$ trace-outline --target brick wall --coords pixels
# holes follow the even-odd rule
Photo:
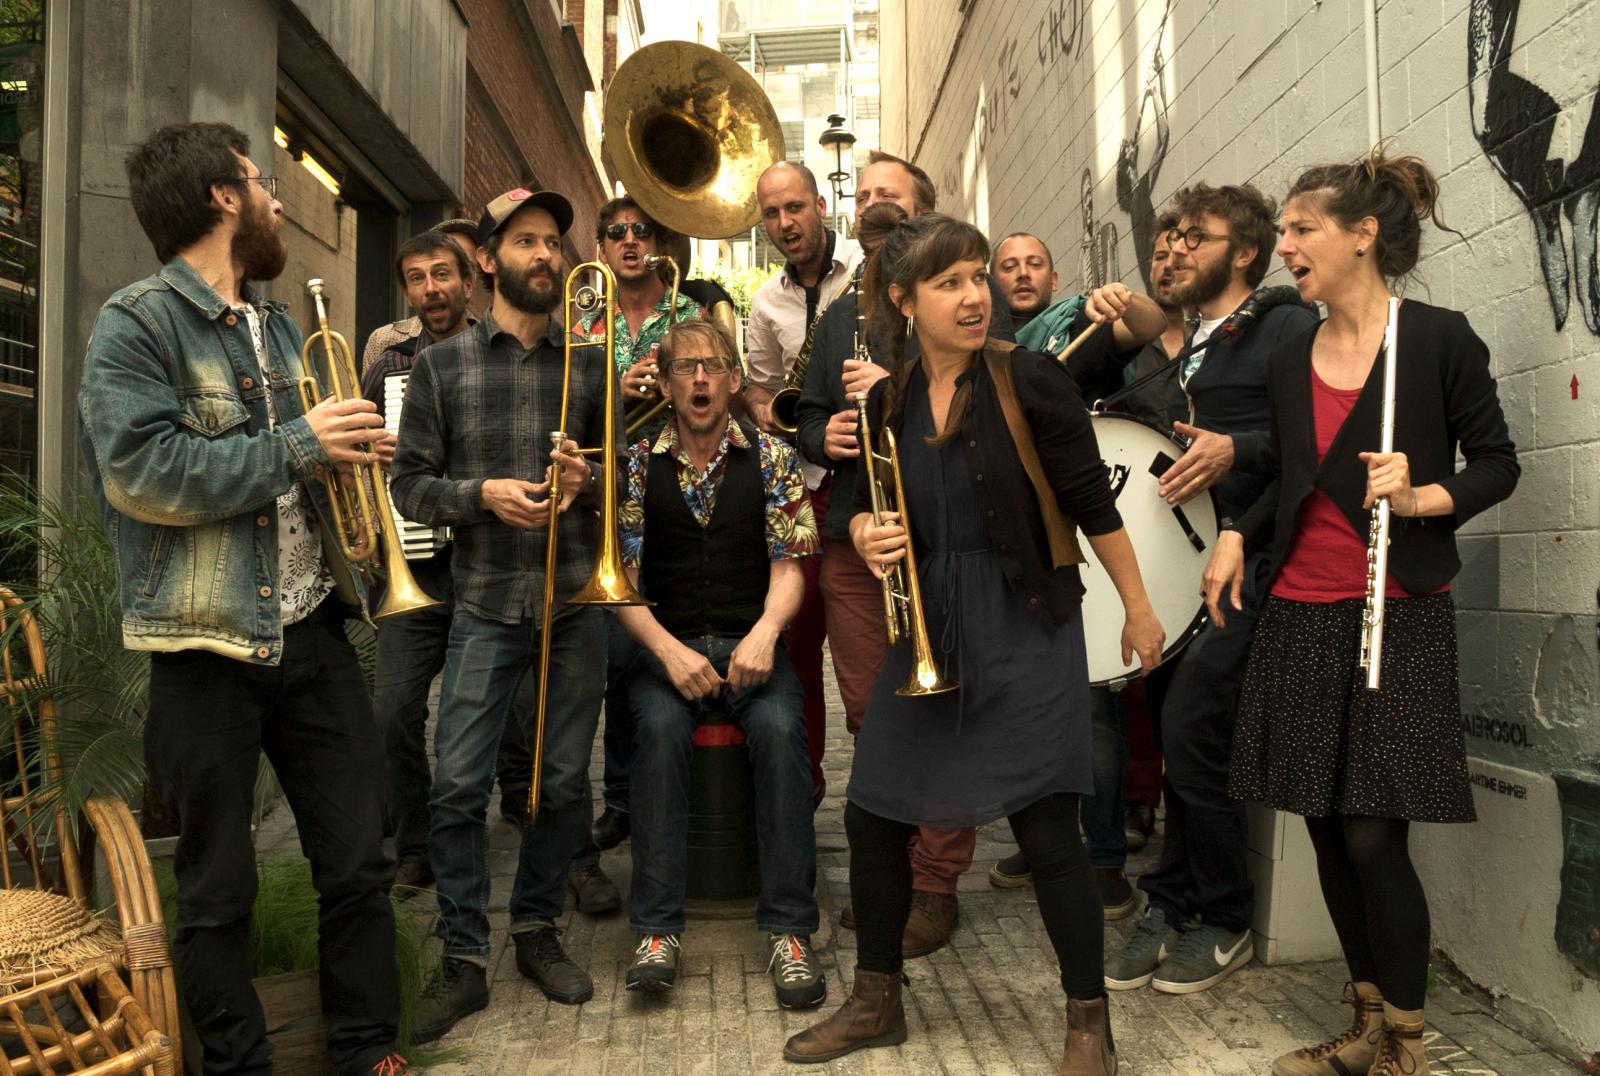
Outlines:
[[[475,216],[491,198],[521,183],[560,191],[573,203],[576,223],[572,233],[576,253],[587,257],[593,247],[589,226],[604,198],[604,189],[587,146],[583,72],[563,44],[559,22],[551,4],[508,0],[460,0],[468,21],[465,174],[463,184],[467,210]],[[596,24],[601,0],[587,0],[596,9],[585,20]],[[519,6],[528,21],[524,23],[516,16]]]
[[[1459,539],[1465,567],[1456,582],[1463,707],[1480,811],[1496,823],[1429,834],[1418,850],[1436,902],[1436,942],[1519,1015],[1588,1050],[1600,1049],[1600,986],[1559,955],[1552,936],[1564,852],[1552,771],[1600,768],[1600,678],[1596,650],[1596,585],[1600,580],[1600,294],[1593,271],[1600,151],[1594,52],[1600,41],[1600,2],[1586,0],[1381,0],[1378,12],[1381,125],[1400,151],[1422,155],[1440,176],[1444,218],[1462,237],[1429,230],[1414,296],[1464,311],[1489,346],[1524,471],[1514,498],[1470,523]],[[959,0],[884,0],[880,15],[885,148],[916,157],[939,184],[941,207],[975,221],[993,235],[1024,228],[1042,234],[1055,253],[1066,289],[1098,277],[1143,286],[1135,252],[1152,227],[1145,215],[1188,181],[1253,182],[1277,198],[1307,164],[1357,157],[1368,145],[1361,0],[972,0],[964,14]],[[1128,184],[1118,199],[1119,160],[1149,197]]]

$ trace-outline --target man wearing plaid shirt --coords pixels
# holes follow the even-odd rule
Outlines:
[[[585,840],[589,813],[583,776],[596,730],[605,674],[605,611],[595,608],[560,609],[590,578],[598,548],[597,483],[605,472],[576,453],[577,445],[600,443],[607,378],[616,377],[597,348],[575,351],[565,446],[550,450],[562,396],[563,328],[550,314],[562,300],[561,236],[572,223],[572,207],[560,194],[517,189],[491,202],[480,225],[480,265],[495,292],[490,309],[472,329],[429,348],[412,369],[391,485],[401,513],[414,521],[453,528],[452,576],[456,595],[436,730],[436,770],[430,801],[429,857],[436,874],[445,962],[441,980],[417,1012],[415,1038],[428,1042],[489,1002],[485,973],[489,949],[486,811],[494,775],[494,760],[514,691],[537,645],[551,499],[546,467],[555,458],[563,465],[559,504],[561,519],[549,691],[538,824],[524,827],[509,908],[517,968],[554,1001],[578,1005],[593,996],[592,980],[566,956],[553,921],[563,911],[567,865]]]

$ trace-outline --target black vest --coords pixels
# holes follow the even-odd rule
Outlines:
[[[756,434],[749,427],[741,427],[750,444],[745,450],[730,445],[709,526],[702,527],[688,507],[677,477],[677,464],[670,455],[650,453],[646,473],[644,541],[641,556],[641,579],[645,595],[655,603],[654,615],[665,629],[679,637],[710,633],[743,636],[763,614],[770,570],[765,527],[766,511]]]

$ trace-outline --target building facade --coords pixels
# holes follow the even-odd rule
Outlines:
[[[554,187],[572,199],[579,223],[591,220],[610,189],[601,173],[599,120],[604,81],[643,29],[638,0],[567,0],[566,4],[497,0],[338,0],[16,0],[0,13],[0,267],[0,463],[56,495],[75,487],[79,470],[73,409],[83,352],[99,306],[114,290],[158,268],[130,207],[122,160],[129,149],[162,124],[201,119],[229,122],[250,135],[255,162],[280,179],[289,261],[285,274],[265,288],[310,329],[313,315],[303,283],[315,275],[326,280],[332,327],[347,337],[357,354],[371,329],[407,313],[393,270],[394,252],[406,237],[449,216],[478,216],[487,200],[516,185]],[[585,226],[574,228],[568,256],[589,256],[593,233]]]
[[[1394,137],[1394,151],[1422,155],[1441,177],[1443,217],[1465,237],[1428,230],[1413,296],[1463,310],[1489,346],[1524,473],[1514,498],[1468,524],[1459,541],[1465,565],[1454,586],[1460,640],[1462,701],[1479,824],[1421,827],[1413,844],[1433,902],[1435,944],[1469,976],[1500,998],[1506,1016],[1587,1055],[1600,1048],[1600,691],[1596,641],[1600,537],[1600,291],[1595,288],[1594,238],[1600,203],[1600,130],[1593,51],[1600,42],[1600,7],[1543,0],[1327,0],[1314,4],[1269,0],[1140,0],[1117,4],[1074,0],[883,0],[879,20],[883,143],[931,172],[944,207],[998,236],[1021,228],[1039,233],[1053,249],[1066,290],[1117,280],[1142,288],[1154,229],[1152,211],[1189,182],[1250,182],[1279,199],[1303,166],[1358,157],[1381,137]],[[1368,42],[1376,49],[1369,90]]]

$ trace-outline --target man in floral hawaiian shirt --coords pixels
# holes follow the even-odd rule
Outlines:
[[[689,782],[694,728],[708,707],[725,707],[746,737],[754,775],[761,886],[755,917],[773,952],[769,967],[779,1005],[794,1008],[817,1005],[827,992],[809,943],[819,921],[814,895],[815,849],[803,690],[782,642],[784,628],[800,607],[804,586],[801,560],[818,552],[817,529],[794,448],[731,417],[731,401],[743,381],[731,339],[715,324],[694,320],[673,326],[660,343],[661,386],[674,405],[662,434],[630,449],[625,499],[620,512],[624,561],[653,606],[619,607],[617,620],[643,649],[627,688],[636,730],[631,799],[640,806],[633,829],[630,924],[641,939],[626,979],[628,988],[660,993],[676,984],[687,876]]]

